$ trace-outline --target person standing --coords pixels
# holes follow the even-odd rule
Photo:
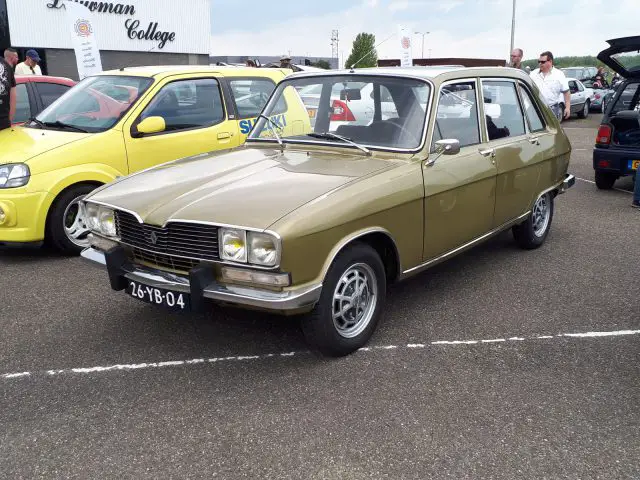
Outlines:
[[[10,65],[14,71],[16,66],[19,62],[19,58],[17,53],[15,49],[11,48],[7,48],[4,52],[4,58]]]
[[[636,169],[635,180],[634,190],[633,194],[632,207],[640,209],[640,166]]]
[[[522,65],[523,54],[523,50],[519,48],[515,48],[511,53],[510,57],[511,61],[509,65],[512,69],[513,68],[519,69],[525,71],[524,67]]]
[[[40,67],[38,64],[41,60],[36,50],[31,49],[26,51],[26,57],[24,62],[20,63],[16,66],[15,75],[42,75]]]
[[[540,54],[538,62],[539,67],[531,72],[530,76],[540,91],[545,102],[551,109],[558,120],[567,119],[570,117],[570,95],[568,81],[564,73],[553,66],[553,55],[550,51],[546,51]]]
[[[16,109],[16,83],[12,65],[9,64],[4,58],[0,58],[0,130],[10,128]]]

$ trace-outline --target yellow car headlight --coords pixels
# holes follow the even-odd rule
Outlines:
[[[221,260],[245,263],[247,262],[247,239],[246,232],[243,230],[226,228],[221,228],[219,232],[219,251]]]

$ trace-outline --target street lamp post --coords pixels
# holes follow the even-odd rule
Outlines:
[[[511,46],[509,54],[513,51],[514,47],[515,24],[516,1],[517,0],[513,0],[512,15],[511,37]]]
[[[421,35],[422,37],[422,43],[421,58],[424,59],[424,39],[425,35],[427,35],[431,32],[416,32],[418,31],[414,32],[417,35]]]

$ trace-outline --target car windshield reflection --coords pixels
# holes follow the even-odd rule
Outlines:
[[[424,80],[386,76],[334,75],[293,79],[281,82],[262,114],[272,120],[259,119],[249,136],[248,141],[276,141],[279,137],[283,142],[296,143],[332,143],[355,148],[365,147],[399,150],[414,150],[419,148],[423,142],[427,107],[431,90],[430,85]]]

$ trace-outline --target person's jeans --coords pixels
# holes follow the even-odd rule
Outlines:
[[[639,167],[636,171],[635,180],[635,184],[633,198],[633,202],[636,204],[640,204],[640,165]]]

